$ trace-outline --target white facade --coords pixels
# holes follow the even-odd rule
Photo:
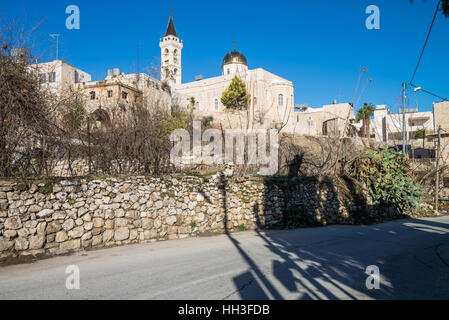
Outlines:
[[[294,88],[292,83],[261,68],[251,70],[243,70],[238,73],[231,73],[216,77],[184,84],[176,87],[175,91],[179,96],[180,101],[188,105],[190,98],[194,97],[196,102],[195,107],[195,111],[200,114],[209,115],[219,114],[225,112],[225,108],[221,101],[221,97],[223,93],[228,87],[236,74],[247,84],[247,88],[252,100],[251,103],[255,117],[260,118],[267,116],[271,119],[277,119],[281,120],[287,108],[293,110]],[[230,66],[232,70],[236,70],[234,66]]]
[[[161,80],[166,81],[172,86],[179,86],[182,82],[182,59],[182,52],[183,44],[178,37],[176,31],[173,21],[172,17],[170,17],[166,33],[164,37],[160,42],[161,54]]]
[[[385,105],[378,105],[374,113],[374,117],[371,121],[371,135],[378,141],[387,142],[385,143],[402,141],[403,127],[403,114],[392,114]],[[415,135],[418,130],[425,130],[430,133],[434,128],[434,117],[432,112],[418,112],[417,109],[406,109],[406,123],[407,139],[410,141],[415,139]]]
[[[55,60],[47,63],[40,63],[31,65],[31,69],[38,75],[41,85],[50,87],[51,91],[59,96],[62,96],[73,88],[74,84],[81,83],[90,82],[92,78],[90,74],[63,61],[59,60]]]
[[[286,123],[294,110],[294,87],[292,82],[261,68],[249,70],[246,58],[240,53],[235,50],[227,54],[221,67],[221,76],[185,83],[181,83],[181,52],[183,45],[177,36],[172,17],[170,18],[166,34],[160,43],[161,51],[161,80],[171,82],[176,99],[181,106],[190,106],[193,97],[195,102],[194,111],[197,116],[212,116],[216,122],[225,121],[224,125],[228,124],[229,116],[236,121],[237,115],[228,116],[221,101],[222,94],[228,87],[235,76],[239,76],[246,84],[247,90],[251,97],[251,102],[247,113],[251,127],[264,126],[277,126],[281,123]]]
[[[325,105],[320,108],[307,108],[306,110],[293,112],[285,129],[285,132],[309,136],[338,136],[347,135],[355,119],[353,106],[349,103],[335,103],[330,105]]]

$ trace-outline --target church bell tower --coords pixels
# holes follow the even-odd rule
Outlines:
[[[160,41],[161,55],[161,81],[166,81],[172,86],[177,86],[182,83],[181,52],[183,47],[183,43],[179,40],[173,20],[172,11],[171,11],[170,17],[165,35]]]

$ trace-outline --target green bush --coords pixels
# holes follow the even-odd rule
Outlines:
[[[402,212],[416,208],[420,203],[422,195],[422,191],[421,186],[413,181],[410,162],[404,155],[387,148],[380,148],[378,151],[370,150],[365,153],[353,161],[350,167],[350,174],[365,185],[375,205],[394,207]]]
[[[286,218],[287,227],[300,228],[305,228],[318,226],[322,226],[322,223],[321,223],[316,220],[315,220],[313,216],[305,212],[305,211],[304,207],[291,207],[285,212]]]

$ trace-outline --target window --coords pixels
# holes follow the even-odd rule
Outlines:
[[[91,100],[95,100],[96,99],[96,95],[95,91],[91,91],[93,92],[90,92],[90,98]]]
[[[199,110],[200,107],[199,102],[196,102],[195,107],[196,110]]]
[[[113,96],[113,91],[112,90],[108,90],[108,98],[112,98]]]
[[[176,49],[174,52],[174,63],[177,63],[178,61],[178,53]]]
[[[42,84],[46,82],[46,74],[39,74],[39,83]]]
[[[78,71],[75,71],[74,74],[74,81],[75,83],[79,83],[79,75]]]
[[[284,104],[284,98],[283,94],[279,94],[278,97],[278,106],[282,107]]]
[[[126,92],[122,92],[122,98],[125,100],[127,100],[128,96],[128,93]]]
[[[218,111],[219,109],[219,103],[218,99],[215,99],[215,111]]]
[[[254,106],[257,106],[257,97],[254,97]]]
[[[230,73],[230,69],[228,67],[227,71],[227,75],[231,74]]]
[[[54,72],[52,72],[48,74],[49,80],[47,80],[51,83],[57,82],[56,81],[56,73]]]

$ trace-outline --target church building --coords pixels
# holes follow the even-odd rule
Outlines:
[[[228,87],[235,76],[239,76],[246,84],[247,90],[251,97],[251,102],[248,110],[245,114],[252,128],[264,127],[262,128],[274,127],[285,124],[294,112],[294,87],[292,82],[261,68],[249,69],[248,59],[241,53],[236,50],[234,45],[234,50],[226,54],[221,64],[221,74],[215,77],[186,83],[182,83],[182,57],[183,43],[178,36],[172,16],[170,17],[165,36],[160,40],[161,56],[161,80],[169,83],[173,89],[181,106],[188,105],[191,101],[195,101],[194,105],[195,113],[198,117],[212,116],[216,123],[221,122],[225,125],[230,116],[225,113],[225,108],[221,101],[222,94]]]

